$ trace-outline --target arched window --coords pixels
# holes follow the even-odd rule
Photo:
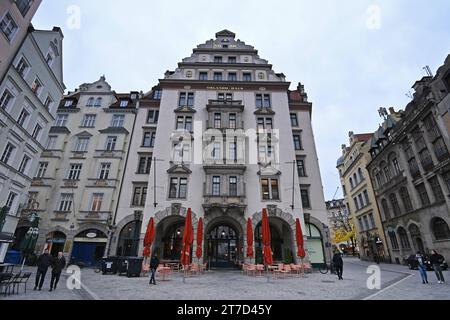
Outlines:
[[[397,216],[401,215],[401,211],[396,194],[392,194],[389,196],[391,204],[393,211],[394,216]]]
[[[355,186],[359,184],[359,181],[356,173],[354,173],[353,176]]]
[[[391,245],[393,250],[398,250],[399,248],[397,238],[395,232],[392,231],[388,233],[390,239]]]
[[[129,223],[121,230],[119,237],[117,252],[117,256],[128,256],[133,257],[138,255],[138,251],[140,238],[141,225],[142,225],[141,221],[136,220]]]
[[[358,173],[360,182],[361,181],[365,180],[364,179],[363,173],[361,168],[358,168]]]
[[[351,178],[350,176],[349,181],[351,188],[354,188],[354,185],[352,177]]]
[[[102,98],[100,97],[98,98],[97,98],[95,103],[95,107],[100,107],[102,102]]]
[[[406,212],[410,212],[414,210],[411,199],[409,193],[408,189],[406,187],[402,187],[400,190],[400,195]]]
[[[443,240],[450,239],[450,230],[448,224],[441,218],[436,218],[432,220],[432,228],[434,236],[436,240]]]
[[[402,249],[410,249],[410,244],[406,230],[404,228],[400,227],[398,230],[398,234],[399,236]]]
[[[382,206],[386,221],[387,219],[388,221],[391,217],[389,209],[387,200],[386,199],[382,199]]]
[[[92,97],[91,96],[88,100],[87,105],[88,107],[92,107],[94,104],[94,98]]]

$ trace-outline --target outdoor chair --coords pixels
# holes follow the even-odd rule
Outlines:
[[[33,273],[26,272],[28,273],[19,274],[17,278],[13,281],[12,286],[13,284],[13,294],[16,288],[17,290],[17,294],[19,294],[20,285],[23,284],[24,286],[24,291],[26,294],[27,288],[27,283],[30,278],[32,274]]]
[[[195,263],[193,263],[192,265],[191,263],[190,269],[190,273],[193,275],[198,275],[200,271],[200,269],[199,264]]]
[[[0,294],[4,292],[2,291],[5,290],[5,296],[9,287],[11,279],[12,279],[14,275],[11,273],[0,273]]]
[[[278,276],[283,276],[284,278],[284,265],[282,264],[277,264],[277,268],[273,270],[273,274],[275,278],[275,275],[278,279]]]
[[[248,268],[248,264],[247,263],[243,263],[242,266],[242,273],[243,275],[247,275]]]
[[[257,271],[256,269],[256,265],[252,264],[248,264],[246,268],[246,274],[251,276],[254,275],[256,276]]]
[[[289,276],[293,275],[294,270],[291,268],[290,264],[286,264],[288,265],[284,265],[283,272],[283,274]]]
[[[3,277],[4,280],[2,281],[1,286],[3,287],[4,291],[4,296],[9,295],[11,292],[11,288],[13,285],[16,280],[17,282],[17,278],[20,277],[20,273],[15,275],[14,274],[10,274]],[[2,293],[1,290],[0,293]]]
[[[256,266],[256,274],[262,276],[264,271],[265,270],[264,265],[258,264]]]
[[[303,263],[302,265],[303,269],[305,272],[306,273],[312,273],[313,271],[311,264],[308,261],[307,263]]]

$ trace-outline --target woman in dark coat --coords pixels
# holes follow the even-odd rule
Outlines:
[[[55,290],[59,281],[62,271],[65,267],[66,266],[66,262],[65,257],[64,257],[62,252],[59,252],[57,257],[53,259],[52,266],[52,273],[51,278],[50,291],[51,291]]]
[[[343,280],[342,273],[343,275],[343,262],[342,255],[339,251],[335,251],[332,260],[334,268],[336,271],[339,280]]]
[[[445,283],[445,280],[442,272],[441,263],[445,262],[444,261],[444,257],[437,252],[436,250],[432,250],[431,253],[432,253],[430,257],[430,262],[433,267],[434,270],[439,284],[441,284]]]

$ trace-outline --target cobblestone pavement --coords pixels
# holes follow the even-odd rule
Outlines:
[[[308,274],[305,278],[300,277],[281,279],[272,279],[268,282],[267,277],[254,277],[244,276],[238,271],[211,271],[204,275],[187,278],[184,283],[182,274],[176,273],[171,276],[168,281],[158,281],[156,286],[148,284],[148,278],[130,278],[114,275],[102,275],[88,269],[82,271],[81,279],[83,286],[81,290],[68,290],[65,285],[66,279],[61,278],[60,287],[56,292],[40,291],[32,291],[33,281],[29,280],[28,293],[0,298],[8,300],[28,299],[26,300],[45,299],[77,300],[84,299],[119,300],[234,300],[246,299],[253,300],[321,300],[359,300],[363,299],[372,300],[415,300],[419,299],[450,300],[450,284],[438,284],[433,271],[428,273],[430,285],[422,285],[418,271],[410,271],[406,266],[381,264],[381,290],[368,290],[366,282],[370,275],[366,273],[369,263],[360,261],[352,258],[345,259],[344,281],[339,281],[336,276],[329,274],[324,275],[319,273]],[[48,274],[44,288],[49,286],[50,278]],[[444,277],[450,280],[450,272],[444,272]]]

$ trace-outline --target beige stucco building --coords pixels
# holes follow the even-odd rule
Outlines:
[[[337,168],[340,174],[342,189],[352,217],[356,232],[360,257],[365,260],[388,260],[388,255],[384,233],[377,204],[369,174],[366,167],[371,158],[369,151],[371,146],[372,134],[356,134],[349,132],[349,146],[342,145],[342,154],[337,163]]]

